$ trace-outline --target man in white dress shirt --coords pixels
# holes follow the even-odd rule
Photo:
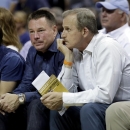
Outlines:
[[[96,19],[93,13],[89,10],[85,8],[77,8],[79,9],[68,10],[63,13],[63,28],[62,39],[57,40],[58,45],[58,49],[64,54],[65,58],[63,67],[61,72],[58,77],[61,82],[70,92],[50,92],[46,94],[41,97],[41,101],[38,106],[33,107],[35,112],[38,112],[34,117],[33,115],[33,120],[38,121],[40,120],[41,124],[44,124],[43,117],[48,118],[50,117],[50,130],[105,130],[105,112],[109,105],[114,101],[129,100],[130,98],[130,60],[127,54],[117,41],[104,34],[98,32],[96,23]],[[51,110],[50,112],[50,116],[44,112],[44,106]],[[43,109],[41,108],[43,105]]]
[[[125,50],[128,54],[130,57],[130,35],[129,37],[130,32],[130,28],[128,23],[130,11],[129,13],[129,4],[127,0],[107,0],[103,2],[97,2],[96,5],[97,8],[101,8],[101,24],[103,28],[104,29],[99,30],[100,33],[109,34],[112,38],[116,39],[119,43]]]
[[[130,98],[130,60],[127,54],[117,41],[104,34],[98,32],[96,24],[96,19],[93,13],[90,10],[83,8],[65,11],[63,14],[63,28],[62,39],[58,39],[58,49],[65,55],[65,59],[63,67],[61,72],[58,78],[62,83],[71,93],[63,92],[64,93],[56,92],[51,92],[46,94],[42,96],[41,101],[45,106],[51,110],[50,115],[50,130],[105,130],[105,112],[108,106],[114,101],[129,100]],[[62,116],[56,111],[60,110],[59,108],[67,107],[68,105],[69,107]]]

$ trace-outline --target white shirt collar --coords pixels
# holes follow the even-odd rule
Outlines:
[[[116,38],[124,32],[124,30],[128,28],[129,26],[127,22],[126,24],[117,29],[112,31],[108,33],[106,33],[106,29],[104,28],[101,30],[98,31],[105,34],[108,34],[113,37]]]

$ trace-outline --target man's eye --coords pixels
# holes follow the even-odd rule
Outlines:
[[[115,8],[114,10],[111,10],[105,9],[103,7],[102,12],[107,12],[105,13],[111,14],[115,12]]]
[[[34,31],[29,31],[30,34],[34,33]]]
[[[38,33],[43,33],[45,31],[43,30],[38,30]]]
[[[66,28],[66,29],[69,33],[70,29],[70,28]]]
[[[44,30],[39,30],[39,32],[42,32]]]

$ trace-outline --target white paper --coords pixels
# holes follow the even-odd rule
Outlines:
[[[44,72],[46,71],[42,71],[36,78],[32,83],[33,86],[38,90],[40,90],[44,84],[48,81],[50,77]],[[63,108],[59,111],[58,111],[61,116],[65,113],[66,109],[65,107],[61,107]]]
[[[32,83],[33,86],[38,90],[40,90],[44,84],[48,81],[50,77],[44,72],[46,71],[42,71],[36,78]]]

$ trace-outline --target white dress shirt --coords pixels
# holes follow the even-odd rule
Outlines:
[[[59,74],[58,78],[62,83],[70,92],[70,93],[63,92],[63,106],[77,106],[82,105],[86,103],[93,102],[108,104],[112,103],[114,98],[114,101],[126,100],[130,100],[130,60],[128,56],[124,50],[119,44],[117,41],[101,33],[100,33],[96,35],[95,35],[87,47],[83,52],[83,53],[80,52],[76,49],[73,50],[74,56],[74,63],[72,68],[73,69],[67,68],[63,65],[61,73]],[[77,86],[78,86],[84,91],[78,92],[76,92]]]
[[[129,23],[126,24],[119,28],[115,30],[108,33],[107,34],[108,34],[113,38],[116,39],[125,50],[128,54],[130,57],[130,28],[128,24]],[[106,30],[104,27],[103,29],[98,31],[101,33],[102,33],[106,34],[106,31]]]

